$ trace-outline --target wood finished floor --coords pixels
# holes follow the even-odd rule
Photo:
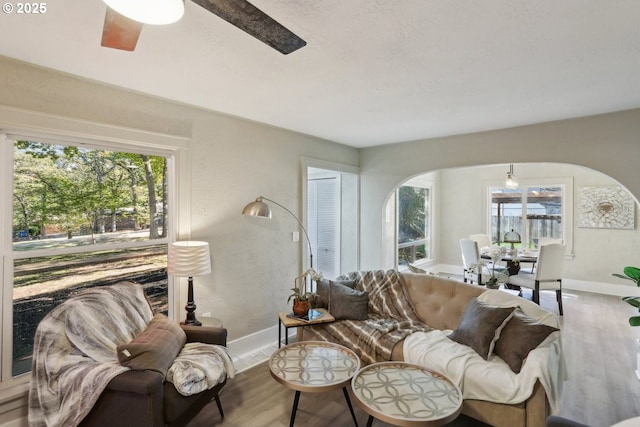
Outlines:
[[[563,331],[562,339],[569,380],[564,383],[560,415],[596,427],[607,427],[628,418],[640,416],[640,381],[635,377],[636,363],[636,339],[640,338],[640,328],[633,328],[628,325],[627,318],[634,313],[633,308],[624,303],[617,297],[571,291],[564,291],[564,315],[561,320]],[[221,420],[215,404],[209,404],[187,427],[280,427],[288,426],[294,393],[271,378],[265,362],[238,374],[227,385],[220,396],[225,413],[225,419]],[[295,425],[307,427],[351,427],[353,423],[340,389],[329,393],[302,393]],[[541,306],[557,313],[554,293],[542,293]],[[476,427],[484,425],[461,415],[450,427]],[[368,416],[353,403],[359,426],[365,426]],[[373,427],[386,427],[391,425],[375,420]]]

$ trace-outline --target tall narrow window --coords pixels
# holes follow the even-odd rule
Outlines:
[[[408,185],[402,185],[396,192],[398,210],[397,241],[398,265],[405,265],[418,261],[431,258],[430,237],[430,188]]]
[[[13,145],[13,214],[12,225],[13,300],[11,306],[4,305],[4,309],[13,313],[11,361],[11,374],[15,376],[30,371],[34,332],[38,324],[50,310],[78,291],[86,288],[113,284],[125,280],[134,281],[144,286],[155,312],[168,312],[166,258],[170,217],[168,213],[168,175],[171,169],[171,156],[149,152],[116,151],[101,147],[90,148],[28,140],[14,140]],[[3,357],[8,357],[8,351],[3,351]]]

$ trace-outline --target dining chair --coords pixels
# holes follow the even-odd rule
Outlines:
[[[555,243],[562,244],[563,240],[559,238],[544,237],[540,237],[538,240],[537,245],[538,249],[542,246]],[[533,262],[531,268],[531,273],[533,273],[535,268],[536,262]]]
[[[484,285],[491,275],[491,272],[494,267],[496,272],[504,272],[507,268],[496,265],[495,266],[490,262],[481,258],[479,248],[477,241],[469,239],[461,239],[460,243],[463,265],[463,280],[465,283],[470,280],[471,283],[476,282],[480,285]]]
[[[534,274],[524,272],[520,272],[516,275],[509,276],[509,284],[521,287],[529,288],[533,290],[533,302],[540,305],[540,290],[555,290],[560,315],[563,315],[562,300],[562,278],[565,250],[565,246],[558,243],[552,243],[540,247],[536,269]]]
[[[489,235],[485,234],[471,234],[468,238],[477,242],[480,249],[484,247],[490,247],[491,245],[491,239]]]

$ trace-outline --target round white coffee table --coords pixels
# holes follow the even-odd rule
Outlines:
[[[374,417],[390,424],[407,427],[431,427],[440,426],[452,421],[460,414],[462,402],[462,394],[459,388],[449,379],[441,374],[417,365],[401,362],[381,362],[366,366],[353,377],[351,384],[354,398],[360,407],[370,415],[366,426],[371,427]]]
[[[290,421],[290,427],[293,427],[300,395],[301,392],[324,392],[336,389],[342,388],[348,406],[356,427],[357,422],[346,387],[360,367],[360,361],[357,355],[351,350],[343,346],[329,342],[311,341],[303,341],[279,348],[271,357],[269,361],[270,373],[274,379],[287,387],[296,391]]]

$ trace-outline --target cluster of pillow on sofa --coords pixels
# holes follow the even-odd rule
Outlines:
[[[559,329],[543,324],[528,316],[518,307],[503,307],[490,305],[480,301],[476,298],[472,298],[466,307],[459,325],[448,337],[454,341],[470,347],[477,353],[486,360],[494,353],[507,363],[514,373],[519,373],[523,363],[530,351],[535,348],[547,338],[550,334]]]
[[[321,279],[317,283],[316,296],[313,303],[313,307],[318,308],[326,308],[333,317],[337,320],[364,320],[368,318],[368,304],[369,300],[368,293],[364,291],[355,290],[357,280],[332,281],[334,280]]]

